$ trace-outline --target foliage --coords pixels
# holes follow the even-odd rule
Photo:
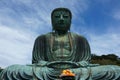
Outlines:
[[[97,63],[101,65],[119,65],[120,67],[120,58],[114,54],[103,55],[99,56],[95,54],[92,54],[92,58],[91,63],[95,64],[93,63],[97,64]]]

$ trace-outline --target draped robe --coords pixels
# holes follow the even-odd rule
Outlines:
[[[45,61],[52,62],[50,61],[55,61],[53,57],[54,55],[54,53],[51,53],[51,45],[49,44],[55,43],[51,41],[53,33],[48,33],[47,35],[43,35],[38,37],[35,42],[35,44],[33,50],[33,54],[32,63],[37,63]],[[86,39],[83,37],[73,33],[68,33],[72,36],[70,36],[72,41],[70,41],[74,44],[72,46],[73,48],[71,52],[71,55],[68,61],[76,62],[85,61],[89,62],[91,58],[91,54],[90,47]]]

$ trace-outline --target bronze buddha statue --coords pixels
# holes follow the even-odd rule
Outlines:
[[[74,33],[69,32],[71,23],[72,16],[71,12],[67,9],[63,8],[59,8],[55,10],[54,10],[51,15],[52,23],[52,25],[53,31],[47,34],[40,36],[36,39],[33,51],[33,56],[32,61],[33,65],[35,63],[39,63],[44,65],[48,63],[50,64],[52,61],[52,63],[58,61],[62,61],[60,62],[66,61],[74,63],[80,65],[79,63],[82,61],[86,62],[87,63],[89,62],[91,58],[91,54],[89,45],[86,39],[82,36],[80,36]],[[81,65],[83,65],[82,63]],[[84,66],[86,66],[85,64]]]
[[[101,66],[97,64],[90,64],[91,57],[91,53],[89,44],[85,37],[82,36],[74,33],[70,32],[70,28],[71,24],[72,14],[70,10],[66,8],[58,8],[54,10],[53,11],[51,15],[52,27],[52,29],[53,31],[49,33],[42,35],[38,36],[35,42],[32,55],[32,64],[28,65],[14,65],[10,66],[3,70],[1,74],[0,75],[0,80],[56,80],[60,78],[59,76],[64,69],[68,69],[75,73],[76,76],[75,77],[76,80],[119,80],[120,78],[120,68],[119,66],[111,65],[105,65]]]

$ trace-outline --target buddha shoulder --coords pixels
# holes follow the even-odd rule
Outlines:
[[[77,38],[85,40],[87,39],[82,35],[76,33],[72,33],[71,31],[71,36]]]
[[[51,35],[53,33],[50,32],[46,34],[42,34],[37,37],[36,40],[39,40]]]

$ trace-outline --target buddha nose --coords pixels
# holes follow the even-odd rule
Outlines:
[[[60,18],[60,23],[63,23],[64,21],[63,15],[61,15]]]
[[[63,15],[60,15],[60,19],[63,19]]]

